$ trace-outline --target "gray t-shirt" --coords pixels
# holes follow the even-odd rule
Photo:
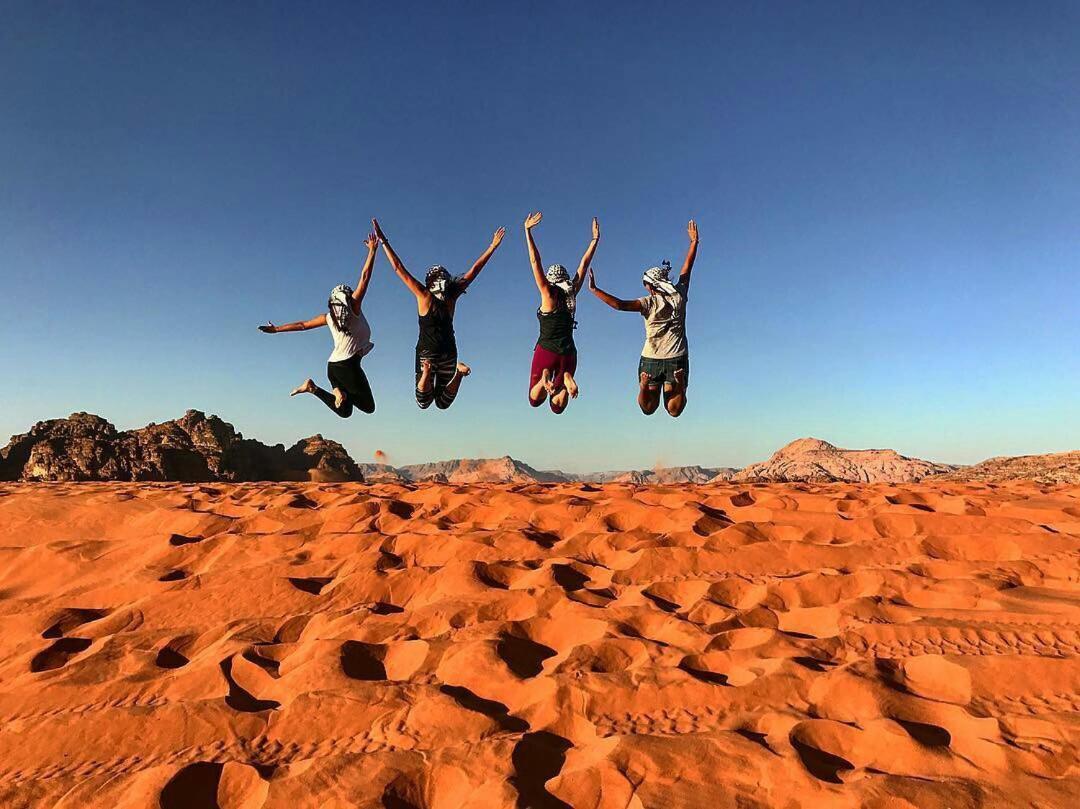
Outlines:
[[[685,324],[686,303],[688,290],[688,280],[680,280],[675,286],[676,294],[655,293],[639,299],[642,314],[645,320],[646,339],[642,353],[643,357],[655,359],[670,359],[685,356],[688,352]]]

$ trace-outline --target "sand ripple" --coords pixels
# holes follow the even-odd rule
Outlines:
[[[1066,806],[1080,788],[1080,486],[938,484],[634,486],[630,485],[0,484],[0,806],[203,808],[207,807],[584,807],[600,809],[790,806]]]

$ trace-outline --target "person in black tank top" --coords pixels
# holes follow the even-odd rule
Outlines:
[[[372,224],[387,257],[397,274],[416,299],[418,316],[418,338],[415,355],[415,395],[418,406],[425,410],[434,402],[439,409],[447,409],[454,402],[462,381],[471,371],[468,365],[458,361],[457,347],[453,324],[457,301],[487,263],[503,239],[505,228],[499,228],[495,233],[490,244],[465,275],[454,279],[442,265],[435,265],[429,270],[423,283],[410,274],[390,245],[377,220],[373,219]]]
[[[571,279],[564,266],[555,264],[543,271],[540,255],[531,231],[542,219],[542,213],[536,212],[526,218],[524,226],[531,267],[540,296],[540,305],[537,311],[539,323],[539,336],[534,351],[530,373],[529,400],[531,406],[538,407],[547,400],[552,411],[557,414],[563,413],[571,398],[578,397],[579,389],[575,379],[577,355],[573,334],[576,324],[576,295],[580,289],[601,236],[597,218],[592,220],[592,239],[583,255],[575,276]]]

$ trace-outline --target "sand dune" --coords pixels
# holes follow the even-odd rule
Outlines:
[[[7,807],[432,807],[586,807],[594,809],[801,806],[1068,806],[1080,787],[1080,486],[992,485],[939,482],[932,484],[654,486],[567,484],[448,485],[264,484],[0,484],[0,611],[0,805]]]

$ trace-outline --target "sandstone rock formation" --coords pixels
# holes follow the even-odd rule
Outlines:
[[[495,482],[565,482],[566,478],[556,473],[540,471],[507,455],[500,458],[488,459],[458,459],[438,462],[404,466],[397,469],[410,480],[416,481],[427,480],[443,480],[452,483]]]
[[[199,481],[310,480],[320,481],[363,480],[361,472],[341,445],[318,435],[302,440],[286,451],[283,445],[269,446],[242,436],[230,423],[191,409],[178,419],[122,432],[100,416],[78,412],[67,418],[38,422],[27,433],[15,436],[0,453],[0,480],[55,481]]]
[[[774,481],[779,482],[912,482],[954,471],[956,467],[903,456],[889,449],[848,450],[839,448],[820,439],[802,438],[785,445],[765,461],[750,465],[730,478],[737,482]]]
[[[960,468],[949,474],[948,479],[968,481],[993,482],[1001,482],[1011,480],[1029,480],[1045,484],[1071,484],[1080,483],[1080,450],[1060,453],[1006,457],[994,457],[971,466]]]
[[[641,470],[619,473],[608,476],[603,482],[626,482],[638,484],[680,484],[684,483],[701,484],[710,482],[729,479],[731,475],[738,470],[730,468],[707,468],[696,465],[689,466],[661,467],[650,470]]]

